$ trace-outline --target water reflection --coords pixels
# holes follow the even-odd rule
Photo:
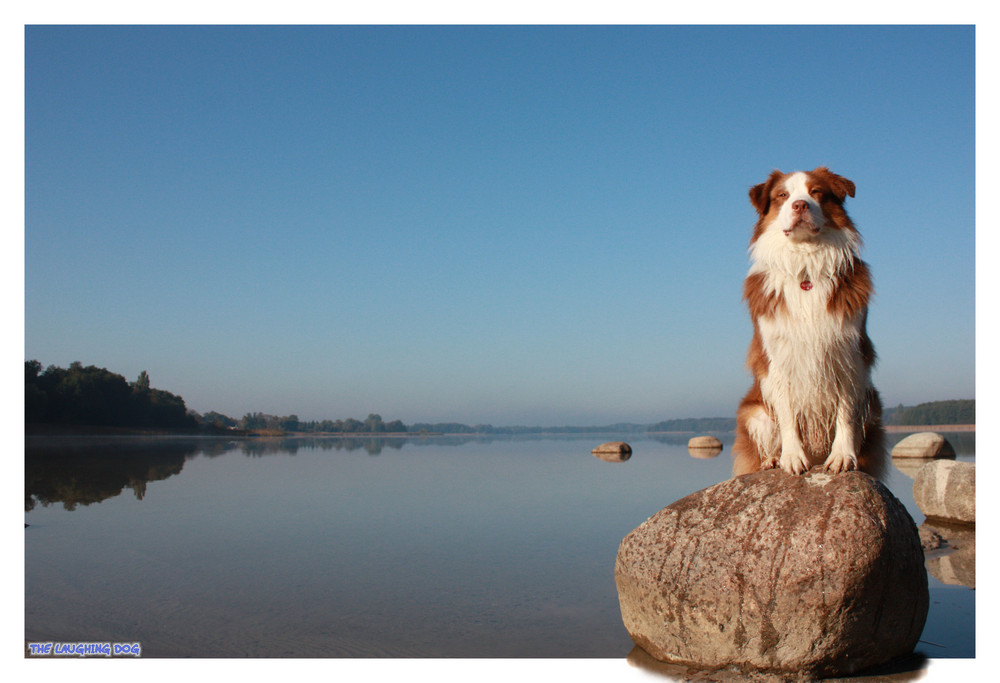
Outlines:
[[[27,436],[25,444],[25,511],[32,511],[36,505],[49,506],[60,502],[67,511],[113,498],[128,490],[139,500],[144,499],[147,482],[163,480],[181,473],[186,460],[199,456],[211,459],[234,453],[253,458],[295,456],[301,452],[344,453],[361,453],[375,458],[385,452],[400,452],[407,446],[433,448],[466,446],[472,443],[518,442],[573,438],[583,441],[593,439],[592,434],[573,437],[550,437],[506,435],[486,436],[467,435],[453,436],[416,436],[410,437],[253,437],[236,439],[211,437],[133,437]]]
[[[167,479],[181,472],[186,459],[199,452],[199,445],[190,442],[152,439],[142,440],[59,438],[48,438],[43,440],[27,439],[25,457],[25,512],[30,511],[38,504],[47,506],[60,502],[66,510],[74,510],[79,505],[88,505],[118,496],[126,489],[130,489],[138,500],[143,500],[147,482]]]
[[[144,656],[367,657],[624,657],[633,644],[622,624],[611,570],[621,537],[661,507],[729,477],[732,434],[720,435],[727,452],[714,459],[692,459],[686,445],[692,434],[644,435],[631,433],[542,436],[331,438],[98,439],[30,437],[26,442],[25,609],[25,637],[32,640],[86,641],[127,638],[142,642]],[[933,656],[974,656],[974,600],[969,589],[945,584],[932,609],[953,604],[962,611],[930,617],[942,628],[927,639],[947,647]],[[611,466],[589,454],[597,444],[617,439],[631,442],[635,455],[626,463]],[[900,473],[889,486],[899,497],[912,490],[912,481]],[[964,439],[954,439],[956,451],[969,453]],[[966,633],[955,636],[955,623],[967,624]],[[905,502],[913,512],[912,492]]]
[[[968,527],[929,522],[925,522],[920,528],[922,539],[928,535],[938,540],[937,547],[926,550],[926,565],[929,573],[944,584],[975,588],[976,584],[976,535],[974,527]]]
[[[709,448],[701,447],[689,447],[688,451],[691,457],[699,459],[710,459],[719,455],[723,449],[722,447]]]
[[[936,430],[951,444],[955,451],[956,456],[960,458],[963,456],[975,456],[976,433],[972,431],[950,432],[946,430]],[[917,432],[927,430],[921,429],[916,429],[912,431],[894,432],[887,433],[886,443],[888,451],[899,442],[905,438]],[[929,460],[922,460],[923,463]]]
[[[410,439],[403,438],[360,437],[356,438],[326,437],[290,437],[286,438],[267,438],[242,440],[238,442],[238,450],[249,457],[261,457],[275,455],[295,455],[300,451],[346,452],[363,451],[371,456],[378,456],[385,449],[400,451]]]
[[[951,445],[954,453],[936,459],[967,459],[975,454],[975,432],[940,432],[945,438],[947,443]],[[891,460],[894,467],[912,480],[921,469],[935,458],[892,457]],[[887,442],[887,450],[891,450],[898,442],[912,434],[911,432],[891,433]]]
[[[502,442],[576,441],[596,445],[603,437],[599,434],[572,435],[479,435],[384,437],[287,437],[231,439],[223,438],[93,437],[27,437],[25,452],[25,510],[30,512],[38,503],[46,506],[61,502],[67,511],[117,496],[130,489],[138,500],[143,499],[147,482],[165,479],[180,473],[186,460],[198,456],[213,458],[234,452],[253,458],[296,455],[300,452],[354,453],[361,452],[375,458],[385,451],[400,452],[407,446],[435,448]],[[975,432],[944,433],[960,459],[975,458]],[[642,435],[642,441],[673,446],[688,445],[691,435],[687,433]],[[715,458],[726,448],[731,448],[732,434],[714,434],[723,444],[723,449],[687,449],[693,458]],[[911,478],[927,461],[892,460],[894,468]],[[889,433],[887,443],[889,449],[910,433]]]
[[[80,505],[90,505],[118,496],[129,489],[139,501],[144,498],[147,482],[164,480],[180,473],[186,460],[199,456],[214,458],[237,452],[252,458],[272,456],[293,456],[301,451],[344,452],[362,452],[370,456],[379,456],[384,450],[399,451],[407,444],[428,445],[432,441],[430,437],[402,438],[361,437],[357,438],[313,437],[223,439],[217,438],[102,437],[28,436],[25,445],[25,511],[32,511],[38,505],[47,506],[61,502],[65,510],[74,510]],[[467,437],[440,437],[432,439],[435,446],[459,446],[474,440]]]

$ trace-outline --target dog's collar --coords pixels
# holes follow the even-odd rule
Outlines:
[[[800,286],[802,290],[807,291],[811,290],[813,288],[813,284],[810,280],[806,279],[801,282]]]

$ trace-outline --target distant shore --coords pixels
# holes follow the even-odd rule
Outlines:
[[[920,432],[924,431],[941,432],[975,432],[975,424],[965,424],[961,425],[884,425],[885,432]]]
[[[414,432],[309,432],[269,430],[244,430],[220,428],[184,429],[120,427],[62,424],[34,423],[25,425],[25,436],[182,436],[205,437],[246,438],[275,438],[334,437],[347,438],[370,437],[402,438],[409,437],[442,436],[442,433]]]
[[[141,428],[133,427],[117,427],[47,423],[32,423],[25,425],[25,436],[208,436],[212,437],[221,436],[254,436],[250,432],[231,430],[198,429]]]
[[[307,437],[338,438],[419,438],[445,436],[460,436],[469,437],[498,435],[482,433],[402,432],[277,432],[266,430],[256,430],[250,431],[221,429],[183,430],[126,428],[60,424],[26,424],[25,436],[190,436],[244,438],[266,438],[270,437],[297,438]],[[975,432],[975,424],[955,425],[884,425],[885,432],[894,433],[931,431],[938,432]],[[591,433],[554,432],[524,432],[524,435],[551,436],[570,434],[574,436],[587,436]],[[648,431],[635,433],[648,435],[689,434],[702,433],[688,430],[684,431]],[[518,436],[515,431],[504,436]]]

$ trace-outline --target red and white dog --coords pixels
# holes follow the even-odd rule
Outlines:
[[[750,244],[751,267],[744,283],[744,295],[753,323],[753,335],[746,360],[755,382],[738,407],[734,476],[776,467],[797,475],[819,464],[832,474],[857,469],[880,476],[885,459],[880,397],[870,381],[876,353],[866,331],[867,305],[873,289],[868,266],[859,257],[861,237],[842,206],[847,196],[854,196],[855,184],[822,166],[810,172],[772,173],[766,182],[753,187],[748,194],[759,215]]]

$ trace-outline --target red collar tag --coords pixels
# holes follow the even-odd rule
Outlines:
[[[811,290],[813,286],[812,282],[808,280],[807,280],[800,282],[800,286],[802,290],[807,291]]]

